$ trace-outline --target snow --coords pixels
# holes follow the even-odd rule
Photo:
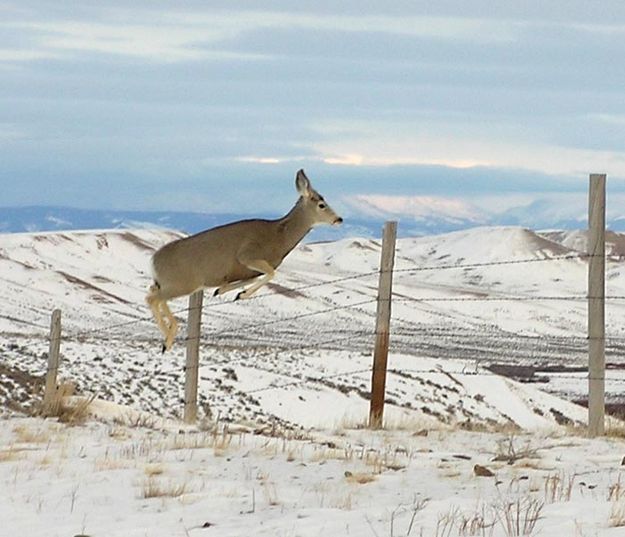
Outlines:
[[[198,393],[200,418],[197,426],[182,425],[185,300],[171,304],[183,323],[174,351],[161,356],[158,333],[143,301],[149,281],[149,254],[179,234],[163,230],[128,230],[0,235],[0,396],[4,404],[0,432],[0,515],[6,535],[172,536],[463,535],[504,535],[505,505],[541,507],[532,535],[624,535],[617,523],[619,510],[625,511],[625,494],[620,488],[624,447],[619,423],[611,437],[592,440],[582,437],[587,410],[571,402],[585,395],[585,373],[540,369],[543,365],[580,366],[585,358],[585,300],[545,300],[540,297],[584,297],[587,269],[573,236],[535,233],[522,228],[486,228],[398,241],[384,430],[367,430],[380,242],[361,238],[299,246],[286,260],[273,284],[249,301],[232,303],[229,296],[205,300]],[[71,401],[94,396],[85,424],[72,426],[25,415],[15,408],[27,408],[40,399],[40,378],[45,371],[49,314],[57,306],[63,311],[61,380],[76,382],[78,394]],[[549,383],[531,386],[491,372],[491,363],[534,366]],[[610,359],[618,366],[623,304],[614,300],[607,310]],[[609,259],[609,294],[625,295],[625,274],[621,260]],[[621,369],[608,370],[608,394],[618,401],[624,379]],[[477,477],[475,464],[492,470],[494,477]],[[482,516],[488,527],[478,528]]]
[[[0,509],[5,535],[60,537],[82,535],[116,537],[237,536],[402,535],[469,535],[460,529],[483,516],[486,527],[473,535],[507,536],[499,517],[504,517],[503,506],[518,500],[524,505],[531,497],[542,508],[532,535],[581,535],[622,536],[622,528],[611,527],[611,513],[623,506],[621,461],[624,445],[620,438],[588,439],[563,432],[505,434],[465,431],[432,427],[371,431],[343,426],[300,437],[255,435],[245,431],[229,432],[225,429],[204,432],[190,429],[128,427],[108,420],[71,428],[48,419],[5,417],[0,433]],[[477,477],[472,469],[478,464],[495,473],[493,477]]]

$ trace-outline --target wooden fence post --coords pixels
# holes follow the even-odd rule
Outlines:
[[[588,250],[589,260],[588,283],[588,323],[589,359],[588,433],[591,438],[604,434],[605,430],[605,298],[605,218],[606,196],[606,174],[590,174],[589,201],[589,217]]]
[[[392,285],[397,225],[396,221],[388,221],[384,226],[379,281],[376,326],[376,341],[374,353],[372,376],[372,384],[369,420],[369,427],[375,429],[383,427],[383,418],[386,376],[389,343],[391,308]]]
[[[48,362],[44,393],[43,406],[44,410],[51,402],[54,398],[57,388],[57,376],[60,360],[61,319],[61,309],[55,309],[52,314],[51,321],[49,341]]]
[[[196,423],[197,415],[198,370],[199,368],[199,350],[203,296],[203,291],[199,290],[189,296],[189,307],[187,331],[186,359],[185,370],[185,381],[184,422],[190,424]]]

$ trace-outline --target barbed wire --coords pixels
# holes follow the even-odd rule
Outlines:
[[[607,295],[603,297],[592,297],[585,295],[547,295],[517,296],[473,297],[442,297],[438,296],[428,297],[408,297],[402,296],[398,298],[393,298],[393,302],[487,302],[510,301],[514,302],[551,301],[583,301],[592,299],[619,300],[625,300],[625,295]]]
[[[427,266],[418,266],[400,269],[396,268],[389,272],[398,273],[458,269],[477,268],[482,267],[546,262],[573,259],[585,259],[598,256],[593,254],[580,253],[541,258],[529,258],[483,262],[447,264]],[[288,288],[288,292],[297,292],[328,285],[370,277],[380,273],[380,269],[364,272],[295,287]],[[99,332],[152,320],[151,314],[134,319],[88,330],[92,332]],[[260,293],[244,300],[246,302],[277,296],[276,293]],[[233,304],[229,301],[221,301],[202,305],[203,310]],[[191,308],[187,307],[172,312],[176,315],[187,312]],[[34,310],[40,315],[44,317],[49,313],[38,310]],[[28,321],[12,319],[28,325]],[[34,326],[43,328],[43,326],[30,323]],[[624,296],[611,298],[625,299]]]
[[[587,259],[593,257],[602,257],[592,254],[578,253],[580,254],[567,254],[559,256],[540,258],[526,258],[510,260],[505,260],[482,262],[447,264],[421,267],[405,268],[400,269],[394,268],[392,273],[413,272],[439,270],[464,269],[483,268],[481,267],[537,263],[575,259]]]
[[[393,268],[392,273],[409,273],[425,271],[460,269],[467,269],[491,266],[513,265],[531,263],[538,263],[571,259],[585,259],[596,256],[592,254],[585,254],[581,253],[541,258],[528,258],[485,262],[448,264],[428,266],[420,266],[405,268]],[[516,301],[529,300],[582,300],[588,297],[561,296],[563,297],[512,297],[508,298],[498,297],[431,297],[427,298],[415,297],[400,297],[394,298],[395,301],[406,302],[427,302],[492,301],[512,300]],[[291,288],[288,292],[298,292],[323,286],[370,277],[380,273],[379,268],[368,272],[353,274],[346,276]],[[151,321],[152,315],[146,315],[131,320],[111,324],[100,327],[74,332],[73,337],[79,337],[113,330]],[[228,301],[221,301],[204,304],[201,310],[212,309],[233,304]],[[243,303],[276,296],[276,293],[264,293],[247,298]],[[174,310],[173,315],[178,315],[188,312],[190,307]],[[608,300],[624,300],[625,296],[604,297]]]

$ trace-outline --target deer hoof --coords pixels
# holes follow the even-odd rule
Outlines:
[[[242,291],[238,293],[235,298],[234,301],[237,301],[244,297],[244,292]]]
[[[162,344],[161,353],[163,354],[167,351],[167,347],[165,343]]]
[[[220,294],[219,289],[218,287],[217,289],[214,290],[216,291],[214,291],[212,296],[215,297],[216,297]]]

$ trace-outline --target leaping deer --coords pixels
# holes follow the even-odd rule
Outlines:
[[[296,188],[300,197],[289,213],[277,220],[253,219],[239,221],[210,229],[166,244],[153,255],[152,264],[154,283],[150,286],[146,300],[164,337],[163,352],[171,348],[177,332],[177,322],[167,303],[171,299],[190,294],[204,288],[216,287],[215,296],[237,289],[242,289],[236,296],[235,300],[248,298],[274,277],[276,269],[284,259],[316,224],[326,223],[336,225],[344,221],[330,207],[321,195],[313,189],[303,170],[298,170],[296,177]]]

